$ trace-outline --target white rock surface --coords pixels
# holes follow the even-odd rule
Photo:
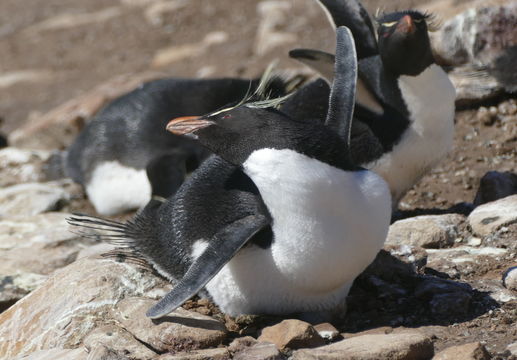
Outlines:
[[[51,182],[47,183],[28,183],[16,185],[4,188],[0,188],[0,218],[12,216],[31,216],[50,211],[58,210],[70,200],[71,196],[62,186],[62,182]]]
[[[37,182],[43,180],[42,165],[50,156],[50,152],[44,151],[19,149],[14,147],[8,147],[0,150],[0,188],[23,183],[32,182]]]
[[[480,236],[485,236],[494,232],[503,226],[517,222],[517,195],[512,195],[499,200],[481,205],[474,209],[468,217],[468,221],[474,233]]]

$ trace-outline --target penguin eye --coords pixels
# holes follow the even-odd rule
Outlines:
[[[413,19],[413,22],[416,23],[421,23],[425,20],[423,19]]]
[[[395,25],[396,23],[397,25],[397,21],[393,21],[393,22],[382,23],[383,26],[386,27],[391,27]]]
[[[221,119],[228,119],[232,118],[232,115],[230,114],[226,114],[222,116]]]

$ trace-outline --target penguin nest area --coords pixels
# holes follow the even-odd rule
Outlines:
[[[0,134],[12,140],[8,149],[0,149],[0,258],[5,259],[5,269],[0,269],[0,340],[11,321],[8,309],[41,284],[47,284],[49,292],[57,290],[44,282],[47,277],[64,278],[60,268],[74,265],[75,260],[90,254],[84,250],[100,246],[96,241],[68,241],[68,229],[55,222],[74,212],[94,214],[94,210],[80,187],[67,181],[48,182],[42,174],[42,163],[53,150],[61,150],[70,144],[86,121],[113,98],[135,88],[140,82],[167,76],[182,77],[256,77],[273,59],[279,59],[278,68],[306,74],[308,70],[286,56],[290,49],[302,47],[334,52],[335,37],[319,7],[313,0],[285,1],[122,0],[118,1],[2,0],[0,4]],[[452,346],[479,343],[485,359],[511,359],[509,345],[517,343],[517,279],[514,271],[513,286],[501,281],[506,270],[517,265],[517,198],[506,197],[488,210],[490,214],[477,223],[471,212],[479,205],[517,192],[517,147],[517,101],[515,95],[501,94],[487,101],[479,99],[456,111],[453,151],[402,197],[394,218],[400,220],[390,227],[390,242],[372,265],[356,281],[350,292],[346,318],[334,324],[340,336],[318,344],[370,334],[401,334],[408,329],[420,331],[432,344],[436,353]],[[288,317],[254,316],[231,317],[221,313],[216,306],[205,299],[194,298],[183,305],[184,309],[194,312],[215,329],[220,325],[225,330],[202,343],[186,338],[168,348],[156,343],[132,323],[122,323],[144,355],[129,358],[156,359],[165,352],[198,349],[225,349],[229,355],[246,350],[228,347],[235,339],[247,336],[259,338],[265,327],[276,325]],[[86,337],[99,324],[122,331],[122,327],[102,318],[106,313],[81,314],[95,319],[86,333],[75,318],[69,322],[78,336],[52,342],[41,335],[37,349],[93,347],[92,336]],[[428,6],[439,17],[448,18],[458,5],[467,8],[476,1],[402,0],[389,2],[389,9]],[[44,183],[57,198],[44,205],[32,201],[39,189],[16,190],[22,200],[14,204],[13,187],[22,183]],[[287,358],[294,349],[314,346],[309,340],[297,340],[280,349],[279,358]],[[363,1],[370,13],[387,3],[379,0]],[[0,343],[0,359],[16,358],[8,347]],[[44,289],[39,288],[39,303],[30,303],[35,312],[43,308]],[[509,219],[502,226],[490,228],[492,219],[505,216]],[[194,321],[184,323],[191,333],[203,336]],[[31,238],[31,227],[43,229],[38,241]],[[13,338],[28,349],[32,339]],[[13,237],[20,244],[27,238],[35,241],[29,245],[13,245]],[[43,238],[52,246],[38,248],[35,244]],[[100,296],[91,301],[93,307],[107,300]],[[115,216],[114,220],[127,220],[135,214]],[[13,281],[19,273],[28,274],[21,282]],[[121,350],[105,341],[108,349],[116,353]],[[98,273],[99,278],[109,278],[108,274]],[[82,283],[78,276],[68,280]]]

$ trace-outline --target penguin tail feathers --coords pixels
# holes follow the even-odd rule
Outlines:
[[[102,255],[104,257],[112,258],[119,261],[128,261],[150,268],[145,246],[146,242],[152,241],[153,225],[151,218],[141,213],[131,220],[124,223],[94,216],[75,213],[71,217],[67,218],[67,223],[76,228],[72,232],[82,237],[103,241],[116,246],[117,248]]]

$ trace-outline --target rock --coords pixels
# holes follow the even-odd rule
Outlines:
[[[477,206],[503,198],[512,195],[517,194],[517,174],[507,172],[489,171],[481,178],[479,187],[474,200],[474,205]]]
[[[46,276],[38,274],[21,272],[18,272],[10,275],[0,275],[0,313],[32,291],[34,290],[46,280]]]
[[[15,185],[6,188],[0,189],[0,218],[10,216],[33,216],[44,212],[60,210],[70,199],[70,194],[65,191],[62,187],[62,182],[52,182],[44,184],[36,183],[30,183]]]
[[[329,341],[333,341],[339,337],[340,335],[339,331],[331,324],[329,323],[322,323],[314,326],[315,329],[321,337]]]
[[[297,35],[284,31],[278,30],[287,23],[289,18],[292,5],[290,2],[286,1],[268,0],[270,1],[263,1],[258,3],[257,10],[260,20],[255,41],[254,52],[256,55],[261,56],[271,51],[277,47],[295,42],[297,39]]]
[[[448,214],[444,215],[433,215],[419,216],[397,221],[390,226],[385,245],[408,245],[426,248],[441,248],[448,247],[454,244],[454,240],[457,238],[462,224],[465,220],[464,216],[456,214]]]
[[[36,351],[28,355],[24,356],[17,357],[10,360],[89,360],[91,359],[88,353],[82,347],[77,349],[52,349]]]
[[[42,169],[45,163],[50,156],[50,153],[45,151],[29,150],[23,150],[12,147],[8,147],[0,150],[0,188],[23,183],[43,181],[44,177]]]
[[[116,307],[115,316],[125,329],[132,333],[136,338],[161,352],[170,351],[183,351],[195,349],[201,349],[220,345],[226,337],[226,329],[224,325],[218,321],[208,316],[192,311],[188,311],[181,308],[178,309],[166,317],[154,321],[145,316],[146,311],[157,302],[151,299],[135,298],[129,298],[121,301]]]
[[[233,341],[227,349],[233,354],[233,360],[279,360],[284,359],[284,357],[273,343],[260,342],[249,336],[238,338]]]
[[[107,259],[83,259],[55,272],[39,287],[0,315],[0,338],[6,341],[0,342],[0,357],[9,359],[36,351],[57,348],[75,348],[80,346],[87,335],[95,329],[115,323],[112,314],[115,305],[126,297],[151,295],[151,291],[156,294],[159,288],[164,295],[167,283],[141,268]]]
[[[108,325],[99,327],[89,333],[83,342],[84,346],[88,349],[104,348],[108,349],[113,353],[118,355],[127,356],[132,359],[145,360],[156,357],[156,353],[137,340],[130,332],[116,325]]]
[[[447,274],[452,278],[459,278],[460,275],[468,275],[472,273],[482,264],[492,261],[498,261],[509,256],[508,250],[503,248],[489,247],[479,247],[470,246],[460,246],[449,249],[428,249],[427,267]]]
[[[276,325],[264,328],[262,331],[258,341],[274,343],[281,351],[288,349],[296,349],[306,347],[317,347],[325,344],[324,340],[310,324],[299,320],[291,319],[283,321]]]
[[[512,355],[517,356],[517,342],[514,343],[509,345],[508,345],[507,349],[510,353]]]
[[[226,348],[213,348],[215,349],[197,350],[192,351],[170,354],[165,354],[160,356],[155,359],[158,360],[226,360],[230,359],[230,355]]]
[[[503,226],[517,222],[517,195],[512,195],[496,201],[481,205],[474,209],[467,219],[474,233],[480,236],[485,236],[494,232]]]
[[[149,5],[145,10],[145,17],[148,22],[156,26],[163,25],[163,15],[180,9],[184,7],[188,4],[187,0],[167,0],[165,1],[157,1]]]
[[[408,331],[395,334],[375,334],[358,336],[329,345],[314,349],[305,349],[294,351],[292,358],[294,360],[335,360],[347,359],[354,360],[426,360],[432,358],[434,351],[433,344],[430,338],[417,331]]]
[[[57,269],[65,266],[76,260],[77,255],[83,249],[93,245],[97,242],[87,238],[83,238],[71,232],[65,218],[72,215],[65,213],[46,213],[33,216],[23,216],[0,219],[0,275],[12,275],[22,272],[47,275]]]
[[[479,66],[492,65],[497,58],[507,49],[517,45],[517,4],[509,0],[505,5],[471,8],[444,23],[440,30],[431,35],[434,54],[442,64],[457,65],[468,63]]]
[[[456,96],[455,103],[457,107],[466,107],[479,105],[479,103],[493,99],[504,94],[504,88],[498,79],[491,74],[486,70],[480,70],[469,65],[464,65],[453,69],[448,74],[449,78],[453,84],[456,90]]]
[[[503,284],[507,289],[517,291],[517,266],[514,266],[510,268],[503,274]]]
[[[31,70],[27,70],[6,72],[0,73],[0,89],[9,87],[15,85],[19,83],[35,83],[44,82],[48,81],[52,79],[54,74],[50,71],[46,70],[33,69]]]
[[[461,316],[468,313],[473,293],[472,288],[468,284],[427,276],[416,288],[414,294],[418,298],[428,301],[431,313],[436,316],[450,318],[454,316]]]
[[[432,360],[489,360],[492,358],[483,345],[478,342],[455,346],[453,346],[441,351],[434,356]]]
[[[88,25],[109,20],[119,16],[122,14],[120,7],[109,7],[99,11],[90,13],[68,13],[60,14],[28,27],[25,31],[30,34],[39,33],[44,31],[68,29],[74,27]]]
[[[145,72],[136,74],[127,74],[115,77],[89,91],[84,94],[70,100],[43,115],[32,118],[27,123],[10,133],[8,140],[11,145],[23,148],[46,150],[64,149],[70,145],[87,120],[93,116],[98,110],[110,101],[123,94],[132,90],[144,82],[157,79],[165,75],[155,72]]]
[[[158,51],[153,58],[151,65],[154,68],[164,67],[172,64],[176,62],[201,55],[208,51],[211,46],[224,43],[228,40],[228,34],[221,31],[207,33],[201,42],[164,48]]]

